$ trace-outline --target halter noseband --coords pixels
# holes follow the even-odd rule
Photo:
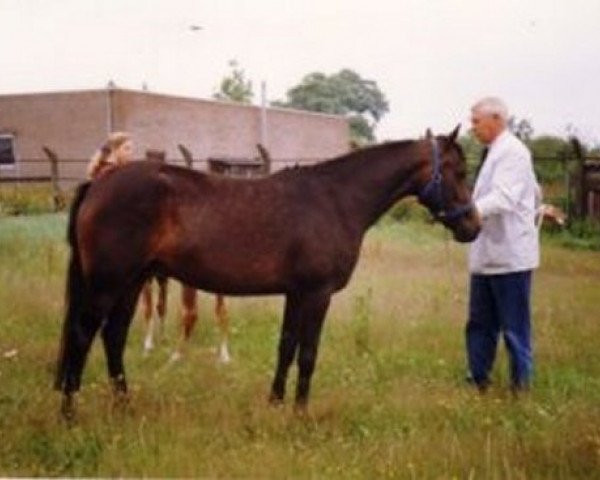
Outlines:
[[[418,196],[420,202],[429,208],[436,220],[444,220],[451,221],[456,220],[472,211],[473,205],[470,201],[468,204],[449,209],[445,208],[442,193],[443,188],[441,168],[442,163],[439,148],[435,138],[431,138],[431,143],[433,155],[433,166],[432,177],[419,193]]]

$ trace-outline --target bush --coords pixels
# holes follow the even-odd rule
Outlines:
[[[6,184],[0,186],[0,217],[5,216],[46,213],[54,211],[53,197],[51,185],[32,185]]]
[[[568,228],[559,229],[551,226],[545,226],[542,231],[542,238],[548,241],[570,249],[600,251],[600,222],[588,219],[584,220],[572,220],[569,224]]]
[[[416,198],[408,198],[396,203],[390,210],[387,215],[390,218],[394,221],[401,222],[411,221],[428,222],[432,221],[432,216],[426,208],[419,204]]]

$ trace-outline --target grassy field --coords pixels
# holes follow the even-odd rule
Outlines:
[[[70,430],[58,418],[59,395],[50,389],[61,320],[66,259],[64,214],[0,219],[0,476],[206,477],[427,478],[600,478],[600,253],[567,250],[551,243],[543,246],[543,265],[535,277],[534,296],[535,349],[537,366],[533,390],[527,398],[513,399],[506,390],[506,354],[500,350],[492,390],[483,398],[465,387],[463,332],[466,294],[465,247],[450,242],[440,228],[417,223],[380,225],[369,233],[351,285],[335,297],[324,329],[309,414],[305,419],[294,415],[289,401],[282,409],[269,407],[266,401],[274,366],[282,305],[281,298],[230,299],[228,303],[232,320],[231,348],[234,359],[227,367],[216,362],[215,348],[217,333],[212,317],[212,297],[202,295],[202,317],[184,361],[169,366],[166,362],[177,337],[178,294],[172,293],[166,334],[159,348],[147,359],[142,354],[142,321],[135,319],[127,350],[127,368],[133,396],[126,411],[113,408],[100,343],[94,344],[79,400],[79,424]]]

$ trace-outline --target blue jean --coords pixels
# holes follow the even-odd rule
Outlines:
[[[470,284],[469,317],[466,327],[466,343],[469,368],[472,380],[481,387],[488,384],[495,357],[499,336],[502,332],[509,356],[510,376],[512,388],[526,388],[530,380],[533,363],[531,345],[530,299],[532,270],[505,274],[491,275],[471,274]]]

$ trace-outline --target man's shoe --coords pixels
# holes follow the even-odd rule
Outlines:
[[[510,386],[510,390],[513,396],[513,397],[517,398],[522,397],[528,394],[530,390],[530,386],[528,382],[513,382]]]
[[[483,394],[487,391],[491,382],[486,379],[477,381],[470,375],[466,377],[466,381],[468,385],[477,389],[479,393]]]

